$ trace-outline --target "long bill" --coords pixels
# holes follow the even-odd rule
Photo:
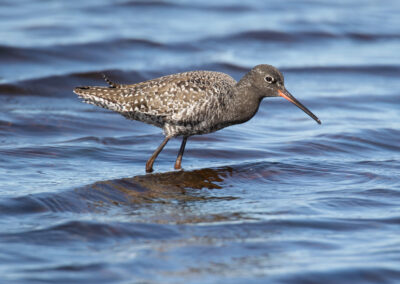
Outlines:
[[[278,92],[280,96],[286,99],[294,104],[301,109],[312,118],[319,124],[321,124],[321,122],[317,116],[316,116],[308,109],[295,98],[285,89],[283,91],[278,89]]]

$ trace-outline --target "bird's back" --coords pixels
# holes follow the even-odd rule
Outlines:
[[[220,105],[220,103],[233,87],[236,83],[235,79],[224,73],[209,71],[192,71],[183,73],[174,74],[131,85],[121,85],[113,83],[106,79],[110,87],[79,87],[74,89],[74,92],[86,102],[92,104],[116,111],[128,118],[141,121],[162,127],[166,124],[170,125],[190,125],[197,124],[206,119],[210,118]],[[180,133],[174,133],[173,136],[180,135],[185,135]]]

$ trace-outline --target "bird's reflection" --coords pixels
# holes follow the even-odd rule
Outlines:
[[[206,191],[199,191],[202,189],[223,189],[225,185],[225,179],[229,178],[232,174],[234,168],[228,167],[223,167],[219,168],[208,168],[190,171],[180,171],[140,175],[130,178],[126,178],[111,180],[99,181],[85,188],[88,190],[95,190],[100,191],[107,195],[108,199],[113,199],[117,202],[142,203],[166,202],[168,200],[172,199],[175,201],[189,201],[213,199],[218,198],[226,200],[235,198],[231,196],[225,196],[217,197],[214,195],[210,196]]]
[[[117,212],[119,218],[133,222],[170,223],[191,223],[214,222],[238,220],[242,218],[240,212],[224,212],[223,207],[211,205],[215,202],[235,200],[239,197],[229,195],[227,191],[219,192],[229,186],[229,180],[232,176],[234,170],[230,166],[220,168],[211,168],[189,171],[181,171],[140,175],[129,178],[101,181],[78,189],[80,197],[86,201],[86,205],[91,212],[102,212],[106,214]],[[115,204],[119,209],[115,212]]]

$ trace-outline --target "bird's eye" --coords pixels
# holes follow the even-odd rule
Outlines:
[[[266,82],[271,83],[273,82],[273,78],[270,76],[266,76],[265,79]]]

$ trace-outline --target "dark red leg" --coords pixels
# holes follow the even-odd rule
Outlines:
[[[162,143],[160,145],[155,151],[149,159],[146,164],[146,172],[152,172],[153,170],[153,165],[155,160],[159,154],[163,149],[169,140],[171,138],[167,137],[166,137]]]
[[[176,160],[174,168],[177,169],[181,169],[181,163],[183,155],[185,148],[186,142],[188,138],[189,137],[183,137],[182,143]]]

